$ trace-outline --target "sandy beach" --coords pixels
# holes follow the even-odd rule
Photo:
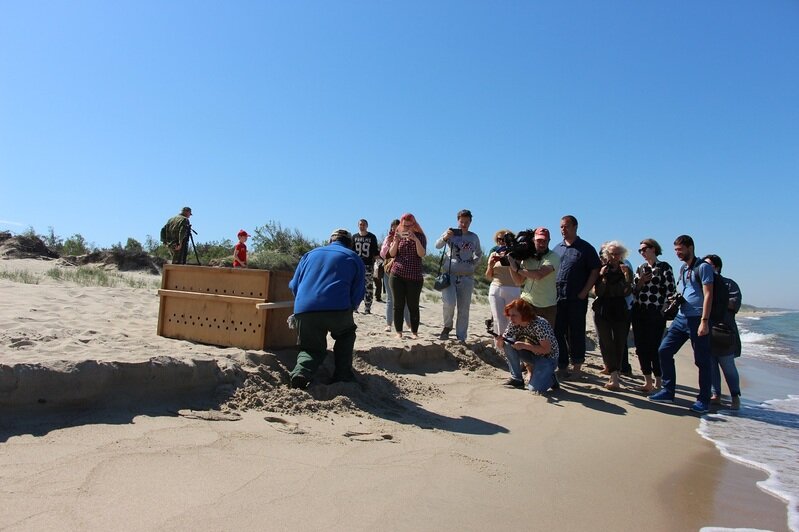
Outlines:
[[[493,350],[482,322],[491,315],[487,304],[473,304],[467,342],[440,341],[441,305],[434,292],[423,305],[419,340],[397,339],[385,331],[384,303],[375,303],[372,315],[357,314],[356,383],[326,385],[323,373],[307,392],[289,389],[286,382],[297,352],[290,349],[273,352],[214,347],[156,336],[158,276],[125,272],[145,286],[84,287],[45,275],[51,268],[71,268],[53,260],[0,260],[0,271],[28,271],[38,285],[0,278],[0,530],[483,530],[500,526],[531,530],[694,530],[717,527],[787,530],[785,504],[755,487],[766,474],[724,459],[713,445],[696,434],[699,418],[687,410],[696,392],[696,371],[688,351],[678,356],[678,399],[675,405],[653,404],[634,388],[644,382],[631,349],[635,378],[624,378],[622,392],[605,391],[598,349],[589,350],[585,375],[564,383],[561,391],[547,398],[500,386],[507,375],[504,359]]]

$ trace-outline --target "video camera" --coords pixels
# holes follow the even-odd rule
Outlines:
[[[536,252],[534,240],[534,230],[527,229],[519,232],[515,237],[512,233],[506,233],[503,237],[503,245],[496,250],[496,253],[509,255],[517,261],[521,261],[535,256]]]

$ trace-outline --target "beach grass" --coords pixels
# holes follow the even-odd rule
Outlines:
[[[113,272],[108,272],[99,268],[82,266],[75,269],[70,269],[52,268],[46,272],[47,276],[54,280],[72,282],[82,286],[119,287],[143,288],[145,289],[158,288],[160,285],[160,280],[151,280],[137,279]]]
[[[10,271],[0,271],[0,278],[12,281],[13,282],[28,284],[39,284],[40,277],[26,270],[12,270]]]

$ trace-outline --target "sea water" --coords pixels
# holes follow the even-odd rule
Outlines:
[[[757,484],[765,491],[787,502],[788,524],[792,531],[799,531],[799,311],[766,313],[737,317],[742,343],[742,356],[736,360],[742,382],[742,408],[737,412],[723,409],[702,418],[698,431],[705,438],[714,442],[723,455],[735,461],[753,466],[768,472],[768,479]],[[722,389],[728,394],[726,384],[722,376]]]

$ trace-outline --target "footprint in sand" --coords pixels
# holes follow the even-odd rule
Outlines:
[[[210,421],[236,421],[241,419],[241,415],[236,413],[230,412],[226,413],[222,412],[209,410],[210,411],[204,411],[188,410],[184,409],[177,412],[179,416],[194,419],[198,419]]]
[[[376,434],[369,432],[347,431],[342,435],[353,440],[358,441],[393,441],[393,436],[390,434]]]
[[[14,348],[27,347],[35,345],[34,342],[27,339],[12,339],[12,343],[8,346]]]
[[[264,419],[268,422],[270,426],[276,430],[290,434],[303,434],[307,433],[299,427],[297,423],[291,422],[281,418],[273,416],[265,416]]]

